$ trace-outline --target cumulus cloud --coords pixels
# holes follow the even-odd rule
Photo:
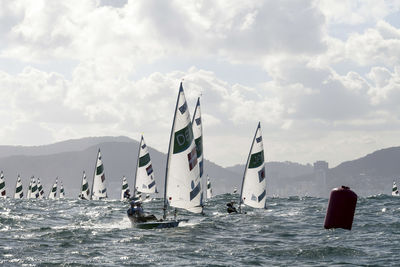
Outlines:
[[[197,97],[201,96],[207,157],[224,165],[238,163],[247,154],[248,146],[256,124],[261,121],[270,159],[309,162],[323,157],[325,151],[328,159],[337,161],[342,156],[334,154],[336,148],[351,156],[384,145],[376,131],[384,132],[389,144],[395,145],[393,132],[399,129],[399,86],[400,30],[385,20],[387,16],[399,11],[399,3],[395,1],[245,1],[116,1],[24,1],[0,2],[0,37],[4,42],[0,43],[0,58],[24,67],[19,71],[9,71],[6,65],[0,71],[0,97],[7,100],[0,109],[5,126],[0,132],[1,139],[10,144],[38,144],[71,138],[94,135],[125,135],[136,138],[142,131],[156,148],[166,151],[178,86],[183,78],[189,106],[194,107]],[[234,65],[238,69],[250,66],[265,74],[266,79],[249,84],[241,82],[240,71],[235,72],[235,83],[226,75],[222,79],[218,71],[207,65],[214,63],[221,67]],[[345,33],[340,36],[331,35],[338,26]],[[191,62],[192,67],[182,67],[174,61]],[[27,139],[23,133],[32,128],[32,138]],[[348,143],[354,143],[358,148],[350,151]],[[149,65],[155,69],[148,71]]]
[[[52,58],[61,59],[65,58],[94,61],[99,64],[115,60],[127,68],[118,71],[131,71],[137,67],[134,63],[147,62],[175,54],[183,56],[203,55],[218,56],[233,62],[260,62],[261,58],[276,53],[301,53],[312,54],[319,53],[326,48],[322,39],[324,18],[321,12],[309,1],[280,1],[250,1],[245,4],[238,1],[199,2],[195,1],[173,1],[169,2],[159,1],[130,1],[119,7],[104,5],[96,1],[72,1],[58,2],[43,0],[35,3],[27,2],[19,5],[12,18],[2,17],[8,21],[17,21],[7,35],[10,43],[1,55],[16,58],[20,60],[38,62]]]
[[[372,85],[369,91],[371,98],[372,103],[382,108],[394,108],[398,110],[397,106],[400,100],[400,66],[396,66],[393,73],[387,69],[383,67],[375,67],[371,69],[367,76],[371,81]]]
[[[372,22],[373,23],[382,19],[388,15],[397,12],[400,8],[400,1],[368,0],[342,0],[334,1],[324,0],[320,0],[315,2],[316,4],[324,14],[330,24],[347,24],[354,25],[368,23]]]

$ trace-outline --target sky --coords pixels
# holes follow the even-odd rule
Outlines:
[[[200,95],[204,137],[204,156],[222,166],[245,164],[257,123],[261,121],[266,161],[291,161],[305,164],[325,159],[332,167],[342,162],[360,157],[382,148],[400,145],[400,1],[366,0],[272,1],[219,1],[159,0],[131,1],[119,0],[17,1],[0,0],[0,145],[40,145],[89,136],[126,136],[138,140],[143,132],[147,144],[163,152],[167,151],[176,98],[181,80],[192,115],[196,101]]]

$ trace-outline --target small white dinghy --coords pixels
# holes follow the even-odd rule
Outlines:
[[[53,185],[50,192],[49,191],[48,199],[56,199],[57,192],[58,182],[58,177],[57,177],[54,184]]]
[[[98,152],[96,162],[93,179],[92,188],[92,192],[91,199],[93,200],[97,200],[106,199],[107,197],[107,192],[105,184],[105,177],[104,166],[102,162],[102,159],[100,149],[98,149]]]
[[[201,198],[201,189],[200,172],[197,157],[196,148],[190,116],[183,89],[182,82],[179,89],[171,131],[166,167],[164,196],[163,219],[157,221],[139,222],[135,222],[135,227],[148,229],[153,228],[166,228],[177,227],[179,223],[186,220],[176,220],[176,208],[181,208],[196,213],[202,213]],[[167,211],[168,207],[175,207],[174,219],[167,219]]]
[[[392,194],[392,196],[399,196],[399,192],[395,181],[393,181]]]
[[[241,212],[241,203],[251,207],[256,208],[265,208],[266,200],[266,187],[265,170],[264,153],[262,136],[260,123],[259,122],[252,142],[250,151],[248,157],[243,177],[239,201],[239,212]]]
[[[129,186],[127,180],[125,176],[123,176],[122,183],[122,187],[120,199],[122,201],[128,201],[129,199],[130,191]]]
[[[82,181],[81,186],[81,192],[79,196],[80,199],[85,200],[89,200],[90,198],[90,191],[88,182],[85,171],[83,171]]]
[[[17,179],[16,184],[14,198],[15,199],[22,199],[24,195],[23,192],[23,187],[21,179],[19,173]]]

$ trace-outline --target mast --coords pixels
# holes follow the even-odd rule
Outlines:
[[[135,197],[136,193],[136,188],[137,174],[139,166],[139,160],[141,147],[143,139],[143,135],[141,135],[141,139],[139,143],[137,159],[136,165],[136,169],[135,174],[133,186],[133,193],[132,197]]]
[[[259,122],[254,135],[250,149],[247,160],[243,177],[242,182],[240,195],[239,200],[239,213],[241,213],[242,195],[243,191],[243,187],[245,178],[247,171],[250,158],[252,150],[256,137],[258,130],[260,127],[260,122]]]
[[[175,122],[178,105],[180,96],[180,94],[183,90],[182,82],[181,81],[175,109],[173,121],[171,129],[170,139],[168,149],[167,159],[165,176],[164,195],[163,217],[164,221],[166,219],[167,201],[167,196],[166,198],[167,190],[167,183],[169,167],[169,161],[171,149],[171,142],[173,137]]]
[[[98,150],[98,152],[95,163],[93,178],[92,186],[91,195],[90,199],[92,200],[93,198],[93,194],[94,194],[93,190],[94,186],[94,182],[96,174],[97,168],[97,163],[100,151],[100,147]]]

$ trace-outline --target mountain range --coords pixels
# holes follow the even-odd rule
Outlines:
[[[0,169],[4,172],[7,189],[7,195],[11,196],[15,186],[17,174],[21,175],[24,190],[26,190],[31,176],[39,177],[47,195],[56,177],[63,183],[67,197],[77,197],[79,193],[83,171],[85,170],[91,187],[98,149],[100,148],[105,171],[108,194],[109,198],[119,198],[122,185],[122,177],[126,176],[131,187],[133,183],[139,143],[135,140],[122,136],[120,137],[92,137],[65,141],[49,145],[31,147],[15,146],[0,146]],[[234,187],[239,186],[241,176],[205,159],[204,165],[205,171],[211,178],[215,194],[220,194],[226,192],[232,192]],[[155,175],[156,184],[160,192],[163,192],[166,161],[166,155],[148,146]]]
[[[56,177],[63,182],[67,197],[74,198],[78,196],[83,172],[85,170],[91,186],[97,152],[100,147],[106,175],[106,183],[109,197],[114,199],[119,198],[123,175],[127,177],[128,183],[132,186],[139,143],[135,140],[122,136],[118,137],[90,137],[59,142],[54,144],[39,146],[0,146],[0,170],[3,170],[6,179],[7,195],[12,197],[17,175],[21,174],[25,193],[31,176],[39,177],[47,195],[50,188]],[[328,197],[330,189],[342,185],[349,185],[358,195],[390,194],[392,181],[397,178],[400,171],[400,147],[393,147],[377,151],[356,160],[344,162],[333,168],[328,168],[322,172],[316,169],[310,164],[304,165],[292,162],[266,162],[267,184],[267,191],[270,196],[276,195],[281,196],[304,195]],[[233,192],[234,188],[240,189],[244,169],[244,165],[240,165],[224,168],[206,159],[204,163],[205,174],[210,176],[214,194]],[[148,143],[157,186],[161,194],[163,192],[166,160],[166,154],[154,149]]]

